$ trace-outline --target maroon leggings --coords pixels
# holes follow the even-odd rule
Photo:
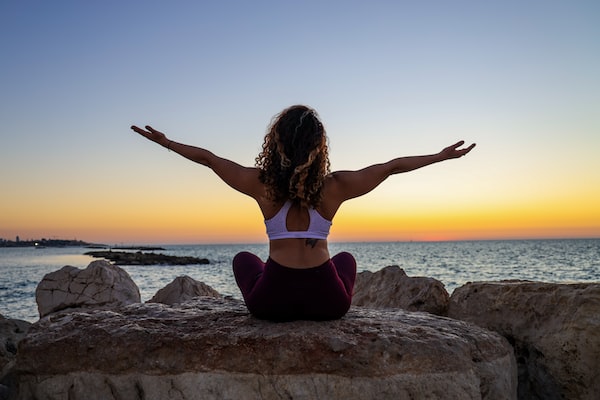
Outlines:
[[[233,258],[233,270],[237,284],[240,289],[247,307],[252,314],[258,318],[278,321],[303,320],[327,320],[338,319],[345,315],[351,305],[352,293],[356,275],[356,263],[354,258],[350,253],[344,252],[338,254],[320,266],[306,269],[289,268],[278,264],[270,258],[265,263],[257,256],[248,252],[240,252]]]

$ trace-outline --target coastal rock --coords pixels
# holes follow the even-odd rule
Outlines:
[[[449,309],[449,317],[468,321],[497,332],[506,337],[514,345],[519,371],[519,399],[597,399],[600,392],[600,381],[598,373],[600,367],[600,283],[567,284],[515,281],[469,283],[455,290],[452,294]]]
[[[5,382],[6,375],[8,374],[13,364],[16,357],[18,343],[24,338],[31,324],[31,323],[22,320],[5,318],[4,316],[0,315],[0,399],[3,399],[2,394],[3,388],[1,387]]]
[[[449,296],[443,284],[434,278],[422,277],[410,277],[398,266],[388,266],[374,273],[367,271],[357,274],[352,305],[373,308],[398,308],[410,311],[422,311],[440,315],[446,315],[449,302]]]
[[[166,286],[158,291],[147,303],[160,303],[170,305],[182,303],[193,299],[197,297],[206,296],[217,298],[221,297],[218,291],[215,290],[211,287],[188,276],[179,276]]]
[[[45,275],[36,288],[36,300],[40,317],[44,317],[51,313],[67,309],[92,308],[111,308],[133,303],[137,303],[141,301],[138,287],[125,270],[104,260],[98,260],[89,264],[87,268],[82,270],[72,266],[66,266],[59,270]]]
[[[516,395],[516,366],[512,349],[506,340],[497,334],[471,324],[425,313],[354,308],[341,320],[321,322],[305,321],[275,323],[253,318],[240,300],[203,297],[174,307],[156,303],[134,304],[117,309],[58,314],[42,319],[32,326],[27,337],[20,342],[16,366],[19,387],[17,399],[41,398],[78,400],[143,398],[148,399],[326,399],[330,398],[369,399],[427,398],[432,399],[514,399]]]
[[[120,265],[183,265],[206,264],[210,263],[209,259],[189,256],[175,256],[158,253],[145,253],[141,251],[132,252],[130,251],[115,251],[110,250],[106,251],[94,251],[86,252],[85,255],[87,255],[98,258],[104,258]]]

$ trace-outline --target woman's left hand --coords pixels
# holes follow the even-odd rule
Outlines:
[[[443,149],[439,154],[445,159],[449,159],[458,158],[463,156],[470,152],[476,145],[475,143],[471,144],[468,148],[459,149],[457,148],[465,144],[462,140],[454,144]]]

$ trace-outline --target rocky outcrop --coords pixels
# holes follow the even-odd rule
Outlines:
[[[32,323],[25,321],[5,318],[4,316],[0,315],[0,372],[2,372],[8,363],[13,360],[16,354],[18,342],[25,336]]]
[[[141,251],[134,252],[126,251],[115,251],[110,250],[106,251],[94,251],[86,252],[85,255],[89,255],[98,258],[104,258],[120,265],[183,265],[206,264],[210,263],[208,259],[188,256],[175,256],[158,253],[145,253]]]
[[[209,297],[220,298],[221,296],[218,291],[215,290],[211,287],[188,276],[181,276],[176,278],[166,286],[158,291],[147,303],[160,303],[170,305],[183,303],[198,297],[208,296]]]
[[[0,316],[0,399],[4,399],[8,397],[8,387],[11,383],[11,378],[9,374],[16,358],[17,346],[20,341],[26,334],[31,324],[30,322],[14,319],[8,319],[1,315]]]
[[[341,320],[322,322],[302,321],[275,323],[252,318],[241,301],[204,297],[174,307],[155,303],[135,304],[117,309],[57,314],[41,320],[32,326],[27,337],[20,342],[16,370],[19,387],[17,399],[41,398],[46,399],[203,399],[316,399],[320,398],[371,399],[425,398],[436,399],[511,399],[516,397],[516,368],[512,348],[500,335],[464,322],[422,313],[354,308]]]
[[[10,387],[12,399],[117,399],[128,398],[159,399],[229,398],[260,399],[366,398],[499,399],[595,399],[600,387],[597,375],[600,365],[600,284],[552,284],[533,282],[473,282],[455,290],[449,301],[443,285],[432,278],[410,278],[397,266],[388,267],[377,273],[358,273],[353,306],[347,316],[338,321],[273,323],[251,317],[242,302],[222,297],[210,287],[187,276],[178,277],[145,304],[140,304],[138,289],[125,271],[106,261],[95,261],[83,271],[69,266],[46,276],[35,291],[41,315],[47,315],[31,327],[24,340],[24,328],[8,340],[0,318],[0,369],[0,400]],[[454,320],[427,313],[446,314]]]
[[[449,296],[443,284],[434,278],[422,277],[410,277],[398,266],[388,266],[374,273],[367,271],[357,274],[352,304],[356,306],[361,306],[373,308],[398,308],[410,311],[423,311],[439,315],[445,315],[449,304]]]
[[[110,308],[141,302],[139,289],[126,271],[104,260],[98,260],[89,264],[87,268],[82,270],[72,266],[66,266],[59,270],[45,275],[36,288],[36,300],[41,318],[51,313],[67,309],[74,309],[87,308],[91,309]]]
[[[513,344],[519,369],[519,399],[597,399],[600,389],[600,284],[556,284],[535,282],[507,281],[470,283],[455,290],[451,297],[449,312],[450,317],[471,322],[502,334]]]

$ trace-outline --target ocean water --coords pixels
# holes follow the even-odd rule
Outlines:
[[[400,265],[409,276],[428,276],[440,280],[449,292],[469,281],[516,279],[566,283],[579,282],[600,282],[600,239],[572,239],[566,240],[465,241],[455,242],[430,242],[330,243],[331,255],[341,251],[349,251],[355,256],[359,272],[368,270],[374,272],[390,265]],[[91,249],[77,247],[61,248],[0,248],[0,313],[6,317],[21,319],[33,322],[39,318],[35,301],[35,289],[45,274],[59,269],[66,265],[71,265],[82,269],[95,259],[83,254]],[[231,270],[231,260],[236,253],[243,250],[252,251],[264,260],[268,253],[267,245],[255,244],[249,245],[167,245],[161,253],[182,256],[193,256],[210,259],[210,264],[183,266],[122,266],[137,284],[143,301],[149,300],[155,293],[178,276],[187,275],[209,285],[225,295],[241,298]]]

